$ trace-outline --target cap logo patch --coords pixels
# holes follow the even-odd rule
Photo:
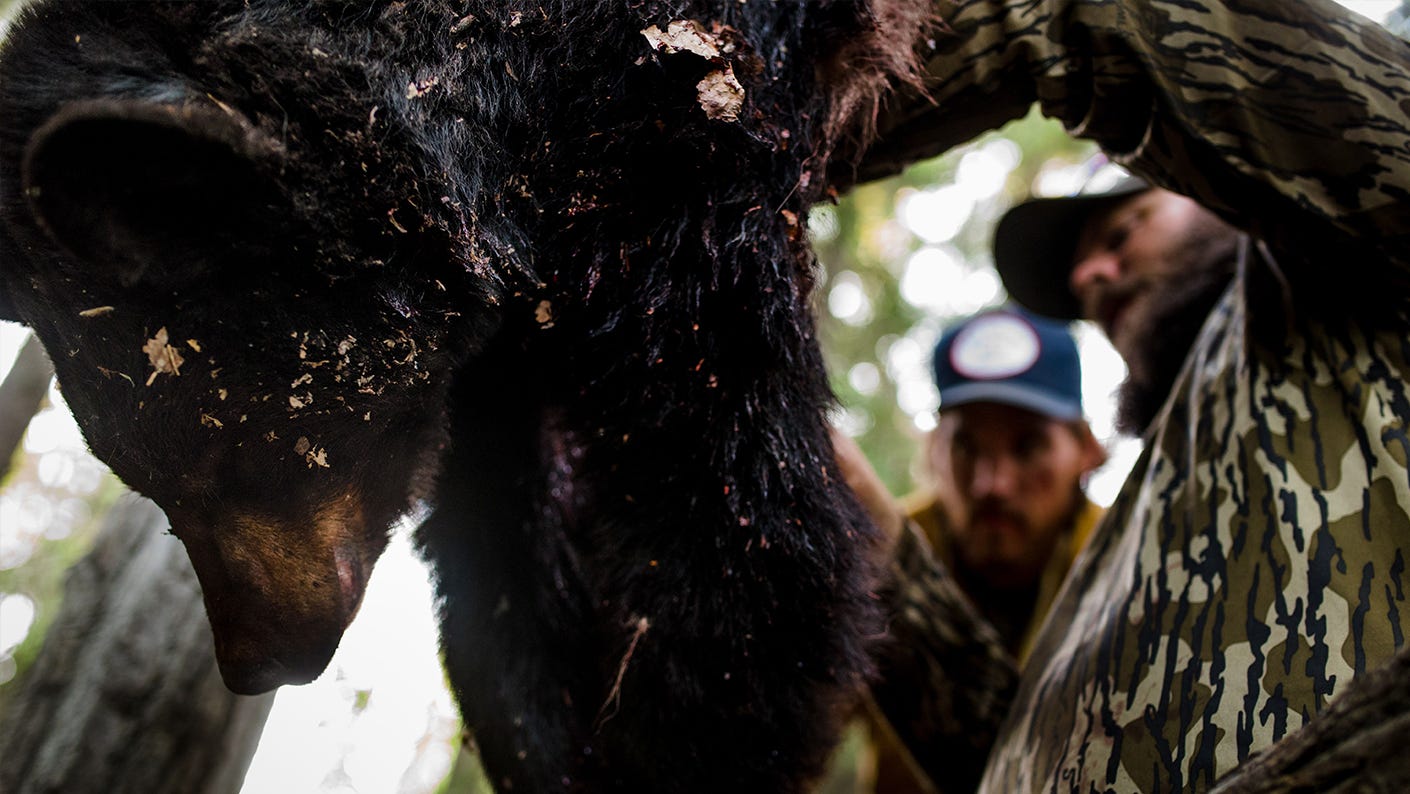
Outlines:
[[[997,313],[978,318],[965,327],[954,339],[950,353],[950,362],[956,373],[971,380],[995,380],[1016,376],[1032,368],[1040,356],[1040,342],[1036,331],[1028,322],[1013,314]]]

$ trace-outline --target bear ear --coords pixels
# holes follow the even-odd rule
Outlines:
[[[132,100],[102,100],[76,103],[65,107],[34,133],[29,142],[22,167],[22,185],[32,212],[41,227],[61,246],[87,266],[114,271],[124,285],[172,286],[207,274],[210,270],[248,260],[259,249],[267,250],[280,216],[278,193],[266,175],[280,151],[248,122],[221,108],[176,107]]]

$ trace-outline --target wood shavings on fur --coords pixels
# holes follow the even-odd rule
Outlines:
[[[169,344],[169,336],[166,328],[162,327],[157,332],[154,337],[147,340],[142,349],[148,356],[153,371],[147,380],[146,385],[150,386],[160,374],[180,375],[180,368],[185,361],[178,349]]]

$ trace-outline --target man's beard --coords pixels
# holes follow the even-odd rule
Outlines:
[[[1173,271],[1181,275],[1154,286],[1149,295],[1150,308],[1146,326],[1134,340],[1136,361],[1128,362],[1128,377],[1119,387],[1116,422],[1117,430],[1132,436],[1140,436],[1162,409],[1207,318],[1230,283],[1237,266],[1239,233],[1211,216],[1207,223],[1191,230],[1190,242],[1172,254],[1181,264]]]
[[[988,516],[1000,516],[1023,525],[1034,541],[1046,544],[1031,559],[1018,563],[1011,561],[998,561],[986,566],[975,566],[975,561],[966,559],[965,549],[961,544],[955,549],[956,573],[963,588],[974,597],[997,598],[1002,601],[1008,597],[1030,598],[1033,591],[1040,583],[1045,570],[1062,537],[1072,533],[1079,515],[1088,502],[1080,481],[1073,484],[1067,509],[1052,523],[1035,532],[1028,524],[1026,516],[1019,510],[999,500],[985,499],[976,504],[970,516],[970,532]]]

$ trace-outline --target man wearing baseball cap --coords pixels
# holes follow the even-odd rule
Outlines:
[[[1127,365],[1128,375],[1118,395],[1118,428],[1134,436],[1142,433],[1163,405],[1202,326],[1235,275],[1241,234],[1190,198],[1153,186],[1111,164],[1096,172],[1081,192],[1072,196],[1036,198],[1014,207],[1001,218],[995,233],[994,252],[996,266],[1010,295],[1018,303],[1042,315],[1063,320],[1086,318],[1099,324]]]
[[[1076,344],[1065,325],[1012,307],[979,314],[949,327],[937,344],[932,367],[940,396],[938,423],[927,445],[933,488],[907,499],[906,509],[984,616],[998,629],[1006,647],[1020,659],[1080,546],[1101,512],[1084,496],[1084,477],[1104,462],[1106,455],[1083,416],[1080,364]]]
[[[940,394],[939,419],[926,444],[931,484],[902,500],[901,509],[923,536],[969,602],[995,630],[1005,650],[1021,662],[1074,560],[1102,513],[1082,489],[1086,476],[1107,458],[1084,417],[1081,393],[1081,369],[1077,347],[1066,325],[1011,307],[981,313],[951,325],[942,335],[933,354],[933,375]],[[888,728],[876,722],[873,793],[898,794],[930,790]]]

